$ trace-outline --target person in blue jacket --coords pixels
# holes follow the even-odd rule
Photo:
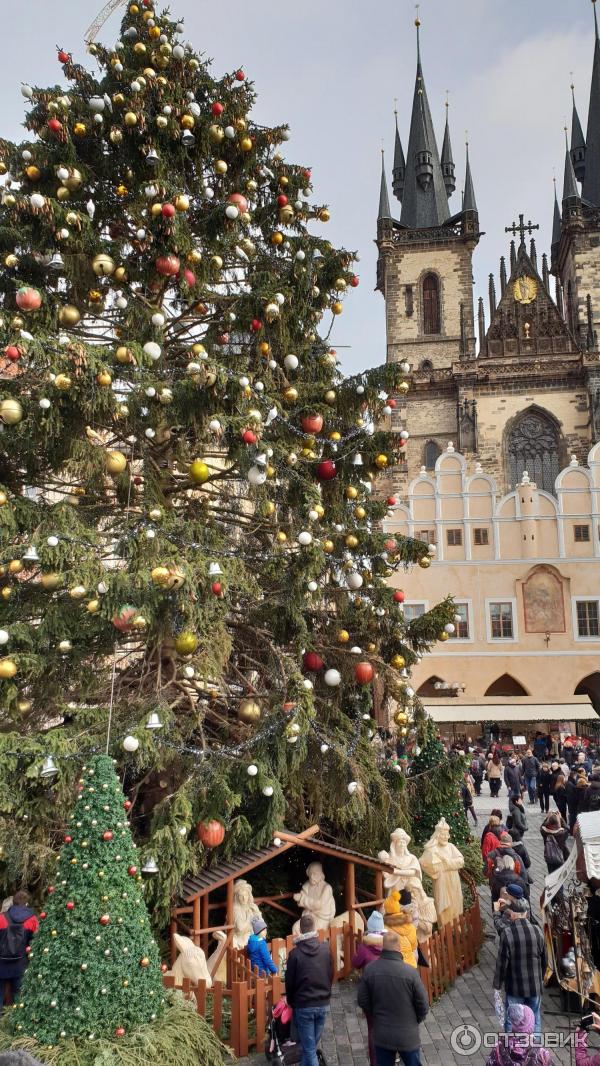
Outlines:
[[[253,933],[250,936],[247,945],[247,951],[250,963],[253,969],[258,968],[261,977],[269,973],[274,974],[278,972],[278,968],[273,961],[268,947],[266,943],[266,935],[267,929],[266,924],[261,917],[257,917],[252,920]]]

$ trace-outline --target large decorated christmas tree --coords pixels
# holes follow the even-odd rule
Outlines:
[[[3,601],[0,663],[1,875],[8,886],[24,878],[33,886],[49,877],[82,758],[106,743],[120,762],[142,857],[159,865],[148,896],[161,924],[182,874],[205,860],[203,848],[220,844],[225,853],[264,843],[284,822],[296,829],[317,821],[337,838],[372,849],[386,842],[388,826],[407,817],[402,775],[379,765],[373,748],[374,702],[396,701],[398,727],[407,736],[413,725],[409,668],[453,620],[448,602],[409,625],[387,579],[396,568],[430,563],[427,544],[381,535],[379,523],[396,501],[376,495],[377,473],[401,463],[408,434],[379,429],[409,385],[407,366],[391,364],[344,380],[329,336],[357,282],[352,253],[334,248],[322,233],[330,211],[313,199],[310,168],[287,161],[281,150],[288,128],[263,128],[250,118],[255,92],[242,68],[216,79],[205,60],[181,40],[182,27],[144,1],[127,7],[115,47],[89,44],[98,69],[93,74],[60,50],[63,84],[45,89],[23,85],[30,139],[18,145],[0,140],[0,168],[4,175],[0,212],[0,593]]]

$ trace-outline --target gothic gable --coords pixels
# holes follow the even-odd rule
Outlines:
[[[578,351],[578,347],[527,252],[522,244],[515,259],[511,275],[491,322],[483,343],[479,358],[496,359],[511,356],[526,356],[562,354]]]

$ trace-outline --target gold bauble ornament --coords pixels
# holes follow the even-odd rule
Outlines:
[[[117,186],[115,191],[117,196],[123,198],[128,195],[128,188],[123,183]]]
[[[215,161],[214,166],[215,173],[218,175],[226,175],[228,168],[227,164],[225,160],[220,159]]]
[[[72,381],[69,375],[60,373],[56,376],[54,382],[55,387],[61,391],[69,391],[72,385]]]
[[[334,442],[339,442],[341,439],[341,433],[338,431],[332,431],[329,435],[329,440],[330,440]]]
[[[6,268],[13,269],[17,267],[19,261],[17,256],[13,254],[8,254],[4,261]]]
[[[355,500],[358,496],[358,491],[355,486],[348,486],[345,492],[346,498],[350,500]]]
[[[54,571],[42,573],[40,580],[41,580],[41,584],[45,591],[54,591],[63,585],[63,575]]]
[[[367,644],[367,652],[371,654],[375,652],[376,650],[376,644],[372,642],[371,642]]]
[[[41,176],[41,172],[39,168],[35,165],[28,165],[25,171],[27,178],[31,181],[37,181]]]
[[[261,714],[261,707],[256,701],[250,698],[247,698],[240,701],[238,708],[238,716],[239,720],[247,724],[254,724],[260,720]]]
[[[112,450],[107,452],[105,460],[107,472],[112,475],[120,475],[126,468],[127,464],[127,460],[124,454],[118,450]]]
[[[151,572],[151,578],[154,584],[160,586],[164,586],[168,583],[170,575],[170,571],[168,567],[161,565],[160,566],[154,567]]]
[[[25,320],[19,315],[15,315],[11,320],[11,326],[15,329],[19,330],[24,328],[25,324]]]
[[[192,130],[195,125],[195,121],[194,117],[190,114],[184,114],[181,119],[180,124],[182,128],[188,130]]]
[[[122,266],[120,266],[115,269],[114,276],[113,274],[114,279],[120,282],[126,279],[126,269]]]
[[[353,534],[346,535],[345,542],[346,546],[350,549],[354,549],[357,547],[359,542],[357,537]]]
[[[123,134],[121,130],[117,129],[113,129],[110,133],[109,138],[113,145],[118,145],[122,144],[123,140]]]
[[[6,425],[16,425],[22,420],[23,414],[23,410],[22,406],[18,400],[11,398],[6,398],[0,402],[0,420]]]
[[[279,209],[278,218],[280,223],[286,225],[292,222],[295,216],[295,212],[293,207],[289,204]]]
[[[116,359],[119,363],[124,364],[130,363],[134,361],[133,352],[132,354],[131,350],[124,346],[120,346],[117,350],[115,354]]]
[[[442,641],[446,641],[449,639],[449,635],[447,632],[443,631],[438,634],[438,640]]]
[[[81,321],[81,314],[76,306],[68,304],[61,308],[59,315],[59,323],[64,326],[75,326]]]
[[[187,656],[193,654],[196,650],[198,646],[198,639],[194,632],[188,631],[183,631],[175,637],[175,649],[180,656]]]
[[[85,586],[81,585],[76,585],[69,590],[69,594],[72,599],[77,600],[81,600],[86,596],[87,592]]]
[[[5,506],[8,502],[8,498],[5,492],[1,491],[0,492],[0,506]]]
[[[216,144],[221,143],[224,139],[225,134],[223,129],[214,124],[209,127],[209,138],[212,143]]]
[[[400,726],[405,725],[408,721],[408,715],[403,710],[397,710],[394,715],[394,722]]]
[[[376,466],[380,469],[386,468],[388,464],[388,458],[385,454],[381,453],[376,456],[374,461]]]
[[[337,641],[343,644],[348,643],[349,639],[350,639],[348,630],[343,629],[338,632],[337,637]]]
[[[96,276],[100,277],[113,275],[115,269],[115,262],[107,253],[100,253],[92,260],[92,268]]]
[[[157,218],[162,214],[162,203],[154,203],[151,207],[151,216]]]
[[[13,575],[20,573],[24,569],[24,565],[22,561],[14,559],[10,561],[8,565],[8,572]]]
[[[426,556],[419,559],[419,566],[424,569],[426,569],[430,567],[431,563],[430,559]]]
[[[279,231],[275,231],[271,236],[270,240],[273,245],[278,246],[282,244],[284,240],[284,235]]]
[[[159,115],[156,119],[156,124],[159,129],[166,129],[168,125],[168,118],[163,115]]]
[[[316,512],[319,519],[323,518],[325,514],[325,509],[322,504],[317,504],[314,508],[315,512]]]
[[[17,665],[13,660],[6,658],[0,660],[0,679],[8,680],[13,678],[17,672]]]
[[[76,122],[73,128],[73,132],[75,136],[84,136],[87,132],[87,128],[85,124],[81,122]]]
[[[403,394],[406,394],[409,390],[410,386],[407,382],[403,381],[397,387],[397,391]]]
[[[86,608],[89,613],[93,614],[97,613],[100,607],[100,602],[96,599],[92,599],[87,603]]]
[[[342,314],[343,310],[343,304],[339,301],[335,301],[331,307],[332,313],[337,316]]]
[[[243,137],[240,141],[240,147],[242,151],[246,152],[250,152],[253,147],[253,143],[250,137]]]
[[[219,255],[213,255],[211,258],[211,266],[215,269],[219,271],[223,268],[223,258]]]
[[[319,220],[323,222],[329,221],[331,216],[328,209],[324,208],[319,211],[318,216]]]
[[[1,595],[4,600],[9,600],[12,595],[12,589],[9,585],[2,588]]]
[[[32,702],[26,699],[22,699],[17,702],[17,709],[19,713],[24,714],[28,713],[32,706]]]
[[[63,183],[70,192],[74,192],[78,190],[83,183],[83,178],[81,172],[74,167],[70,172],[68,177]]]
[[[364,507],[358,506],[355,511],[355,516],[356,514],[357,519],[362,520],[366,518],[366,511]]]
[[[276,507],[273,501],[269,500],[264,503],[264,512],[267,516],[271,516],[276,512]]]
[[[204,484],[210,477],[210,470],[207,464],[202,459],[196,459],[190,464],[189,472],[191,481],[195,484]]]
[[[190,205],[190,201],[188,196],[184,194],[180,194],[175,198],[174,205],[177,211],[181,212],[185,212],[189,210]]]
[[[195,249],[188,253],[187,258],[188,262],[195,265],[201,263],[203,258],[202,254],[199,250]],[[203,351],[205,349],[201,346]]]
[[[283,531],[278,531],[276,535],[276,539],[278,543],[282,544],[287,542],[287,534]]]
[[[331,389],[327,390],[324,396],[324,399],[327,404],[332,405],[336,402],[336,394],[335,390]]]
[[[113,95],[113,103],[118,107],[125,105],[125,98],[124,94],[119,92]]]
[[[148,51],[145,43],[141,42],[136,42],[133,49],[134,53],[140,55],[144,54]]]
[[[283,394],[283,398],[286,403],[295,403],[298,398],[298,392],[296,388],[291,386],[284,390]]]
[[[96,377],[97,384],[103,387],[107,387],[111,385],[112,381],[112,377],[108,371],[105,370],[98,373]]]
[[[323,543],[322,547],[323,547],[324,552],[328,553],[332,553],[335,548],[334,542],[330,539],[326,539]]]
[[[124,122],[126,126],[130,128],[134,127],[137,123],[137,115],[133,112],[129,111],[124,114]]]
[[[75,211],[69,211],[66,217],[66,221],[68,225],[78,225],[79,221],[79,214]]]
[[[406,664],[405,658],[399,654],[395,654],[391,660],[391,666],[395,669],[403,669]]]

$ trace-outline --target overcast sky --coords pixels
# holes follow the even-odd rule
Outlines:
[[[409,0],[308,0],[287,6],[273,0],[228,0],[225,6],[200,0],[172,0],[172,14],[185,20],[187,39],[214,59],[215,74],[243,66],[259,91],[254,117],[264,124],[290,123],[292,136],[286,147],[287,158],[312,167],[317,198],[331,204],[332,220],[325,231],[334,243],[359,251],[361,284],[348,298],[333,335],[345,369],[350,371],[385,362],[383,298],[374,292],[376,251],[374,244],[382,139],[386,145],[388,174],[391,178],[394,97],[398,98],[400,126],[405,151],[415,75],[415,8]],[[585,131],[593,50],[593,17],[591,0],[422,0],[422,66],[441,151],[445,90],[450,90],[452,140],[457,171],[457,189],[450,206],[458,212],[464,164],[464,130],[469,130],[470,154],[483,237],[475,254],[475,296],[487,296],[488,273],[498,273],[499,256],[509,250],[503,228],[522,212],[541,224],[537,252],[549,251],[554,171],[562,192],[564,155],[562,127],[571,114],[570,81],[573,73],[580,116]],[[29,0],[26,17],[5,17],[5,41],[0,69],[1,135],[18,139],[24,104],[18,87],[22,81],[51,86],[61,75],[54,44],[68,48],[77,60],[86,62],[83,38],[102,0]],[[112,44],[121,21],[119,11],[106,23],[100,38]]]

